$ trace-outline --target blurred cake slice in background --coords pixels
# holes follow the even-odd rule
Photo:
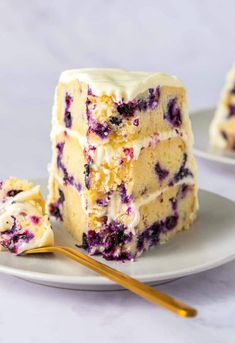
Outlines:
[[[224,87],[221,94],[220,100],[210,127],[210,142],[211,146],[223,149],[235,150],[235,64],[227,75]]]
[[[63,222],[68,231],[74,236],[80,246],[88,250],[89,254],[102,254],[106,259],[117,260],[132,260],[144,251],[157,244],[164,242],[181,230],[188,229],[196,217],[197,207],[197,174],[195,161],[192,152],[193,137],[188,112],[185,88],[177,78],[161,73],[130,72],[116,69],[79,69],[62,72],[56,91],[52,125],[52,161],[50,167],[48,209],[52,216]]]

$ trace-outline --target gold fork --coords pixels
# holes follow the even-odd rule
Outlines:
[[[28,250],[24,252],[25,254],[46,253],[58,253],[70,258],[76,261],[94,271],[108,278],[109,279],[149,301],[159,305],[171,311],[180,316],[185,317],[195,317],[197,313],[196,309],[168,295],[145,284],[140,282],[124,273],[110,267],[84,254],[78,250],[69,247],[61,246],[50,246],[48,247],[36,248]]]

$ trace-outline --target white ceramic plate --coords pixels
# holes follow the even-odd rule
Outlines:
[[[209,127],[211,122],[214,115],[215,109],[207,109],[209,110],[204,110],[197,112],[192,113],[191,116],[192,125],[195,139],[194,153],[198,156],[203,158],[228,164],[235,165],[235,152],[231,151],[225,151],[220,149],[209,147]]]
[[[160,245],[150,251],[145,253],[134,262],[109,262],[99,257],[97,259],[134,277],[146,283],[158,283],[167,281],[213,268],[232,260],[235,256],[235,232],[234,228],[235,218],[235,204],[231,201],[220,196],[201,190],[199,193],[200,209],[199,218],[190,230],[180,233],[170,241],[164,245]],[[119,289],[119,287],[110,281],[85,268],[77,263],[62,256],[49,254],[45,255],[31,256],[14,256],[7,252],[2,252],[0,255],[0,272],[5,273],[22,278],[29,281],[51,286],[73,289],[96,290]],[[54,227],[55,231],[56,243],[74,247],[75,241],[65,231],[61,226],[56,224]],[[36,180],[34,181],[41,184],[43,189],[45,189],[46,180]]]

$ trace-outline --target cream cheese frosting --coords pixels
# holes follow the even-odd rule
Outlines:
[[[191,146],[192,146],[193,142],[192,136],[186,134],[184,130],[173,129],[170,131],[164,132],[160,132],[152,136],[145,137],[138,139],[133,140],[130,142],[122,144],[118,147],[108,144],[104,144],[98,141],[92,143],[96,148],[96,152],[94,158],[94,167],[99,166],[103,163],[107,163],[109,164],[114,161],[118,161],[118,157],[125,148],[133,148],[133,159],[138,159],[141,149],[158,143],[158,142],[166,140],[179,136]],[[70,136],[75,138],[79,143],[84,150],[87,147],[88,143],[86,138],[77,132],[70,129],[65,129],[62,125],[57,124],[56,126],[55,124],[51,133],[51,138],[52,142],[59,134],[66,132]]]
[[[94,94],[100,96],[104,95],[111,96],[116,101],[128,101],[134,98],[140,94],[146,91],[146,89],[158,86],[170,86],[183,87],[182,83],[175,76],[171,76],[164,73],[142,72],[128,72],[123,69],[113,69],[109,68],[105,69],[91,68],[86,68],[80,69],[67,70],[62,73],[58,82],[64,83],[68,83],[76,79],[87,84],[91,87]]]

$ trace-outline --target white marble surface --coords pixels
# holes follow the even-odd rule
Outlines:
[[[110,66],[134,69],[159,70],[177,74],[189,88],[190,106],[192,110],[215,105],[225,74],[235,58],[234,0],[178,1],[125,1],[91,0],[84,2],[72,0],[62,1],[26,1],[0,0],[0,6],[0,141],[1,163],[0,176],[5,177],[10,174],[29,178],[44,176],[50,155],[49,135],[50,125],[50,111],[55,84],[62,69],[89,66]],[[195,306],[199,312],[197,319],[181,319],[140,299],[126,291],[118,292],[83,292],[49,288],[33,284],[0,274],[0,343],[20,342],[98,342],[149,342],[164,339],[166,343],[180,342],[231,343],[235,341],[235,261],[216,269],[158,287]],[[200,187],[222,194],[235,200],[234,183],[234,168],[199,160]]]

